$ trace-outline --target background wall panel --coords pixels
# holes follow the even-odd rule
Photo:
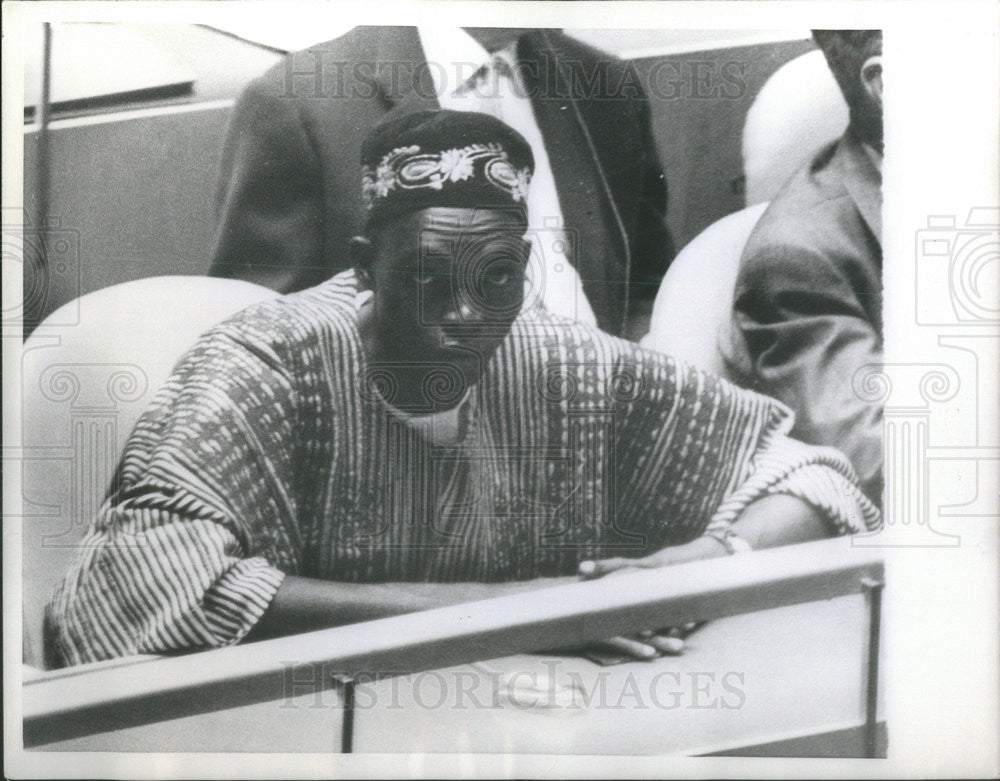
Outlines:
[[[25,290],[33,292],[25,307],[42,317],[78,295],[132,279],[171,274],[203,274],[207,269],[213,231],[214,196],[224,134],[230,111],[229,104],[206,104],[181,111],[175,109],[125,113],[95,123],[75,124],[71,121],[50,130],[51,189],[47,225],[42,236],[61,235],[70,245],[69,253],[50,254],[46,272],[31,280],[25,278]],[[30,187],[37,154],[37,133],[25,133],[25,208],[28,215],[35,214],[35,195]]]

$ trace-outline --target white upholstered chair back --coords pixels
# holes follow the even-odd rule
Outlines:
[[[842,135],[848,124],[848,108],[822,53],[817,49],[791,60],[776,71],[764,85],[748,111],[742,138],[743,171],[745,179],[745,202],[748,206],[773,200],[786,181],[822,147]]]
[[[762,203],[727,216],[711,225],[684,247],[671,264],[662,283],[653,307],[650,332],[640,341],[643,347],[667,353],[720,376],[727,376],[719,347],[720,328],[728,327],[732,305],[733,292],[742,252],[751,232],[768,204]]]
[[[729,328],[733,291],[743,249],[760,216],[788,179],[823,147],[843,134],[848,122],[848,108],[821,51],[815,50],[787,62],[770,77],[753,102],[743,128],[742,147],[747,207],[712,224],[679,252],[664,278],[655,302],[649,334],[641,341],[645,347],[666,352],[713,373],[727,376],[719,345],[720,329]]]
[[[203,331],[250,304],[278,295],[273,291],[245,282],[204,277],[173,276],[142,279],[99,290],[68,303],[42,322],[23,345],[21,380],[22,411],[21,442],[24,654],[26,663],[42,667],[42,617],[45,604],[68,567],[76,545],[101,504],[123,446],[134,425],[179,358]]]

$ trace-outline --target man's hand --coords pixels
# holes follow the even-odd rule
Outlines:
[[[634,559],[617,557],[598,560],[590,560],[581,562],[578,567],[578,574],[582,580],[591,580],[635,570],[657,568],[677,563],[671,555],[671,548],[667,548],[648,556]]]
[[[667,628],[655,631],[647,630],[630,637],[621,636],[590,644],[583,651],[594,661],[605,664],[611,664],[631,660],[651,660],[663,655],[677,656],[684,651],[684,637],[698,625],[693,623],[680,627]]]
[[[641,569],[654,569],[681,563],[727,555],[725,547],[712,537],[700,537],[686,544],[664,548],[647,556],[638,558],[626,558],[616,557],[605,559],[582,561],[578,567],[578,575],[585,580],[597,579],[608,575]]]
[[[646,569],[658,568],[687,561],[724,555],[727,551],[717,542],[709,538],[696,540],[686,545],[665,548],[648,556],[632,559],[618,557],[580,562],[577,574],[585,581]],[[680,627],[670,627],[654,631],[645,630],[631,637],[616,637],[595,643],[588,647],[594,659],[611,664],[619,658],[649,660],[665,655],[678,655],[684,651],[684,638],[697,627],[697,623],[693,622]]]
[[[684,651],[684,642],[681,629],[672,627],[656,631],[646,630],[631,637],[619,636],[591,644],[587,649],[593,660],[607,664],[616,662],[620,659],[650,660],[665,655],[678,655]],[[578,573],[581,579],[588,580],[617,575],[632,571],[667,566],[672,563],[668,548],[646,557],[636,559],[616,558],[580,562]]]
[[[812,506],[795,497],[779,494],[762,497],[749,505],[732,527],[754,550],[820,539],[825,533],[822,517]],[[585,581],[643,569],[657,568],[692,561],[729,555],[725,546],[713,537],[703,536],[681,545],[665,548],[646,556],[632,559],[618,557],[580,562],[577,575]],[[615,655],[641,659],[653,659],[665,653],[676,654],[683,650],[683,637],[692,630],[681,627],[655,632],[643,632],[631,637],[616,637],[594,645],[598,655]]]

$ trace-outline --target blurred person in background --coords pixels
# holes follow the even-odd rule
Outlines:
[[[655,293],[675,251],[664,220],[668,194],[650,129],[648,101],[633,66],[551,29],[359,27],[337,39],[292,54],[248,86],[237,103],[226,141],[218,197],[218,227],[210,275],[248,280],[286,293],[310,287],[347,268],[347,246],[362,227],[365,212],[357,191],[359,151],[363,137],[387,112],[441,108],[489,113],[518,130],[531,144],[537,167],[528,210],[533,250],[528,276],[529,302],[539,299],[549,311],[636,341],[645,333]]]
[[[883,154],[882,109],[882,34],[880,30],[814,30],[814,36],[848,104],[850,121],[844,136],[824,148],[788,181],[758,222],[745,248],[735,289],[731,326],[720,342],[730,376],[740,384],[784,401],[797,415],[792,435],[806,442],[838,448],[848,456],[861,479],[864,491],[875,504],[882,504],[882,406],[857,397],[851,384],[862,366],[882,363],[882,312],[881,174]]]

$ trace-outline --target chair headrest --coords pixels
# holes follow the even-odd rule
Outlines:
[[[744,125],[742,143],[743,167],[745,182],[746,204],[750,205],[772,200],[787,180],[825,145],[841,136],[847,127],[849,117],[847,105],[821,52],[815,50],[790,61],[778,69],[764,85],[751,106]]]

